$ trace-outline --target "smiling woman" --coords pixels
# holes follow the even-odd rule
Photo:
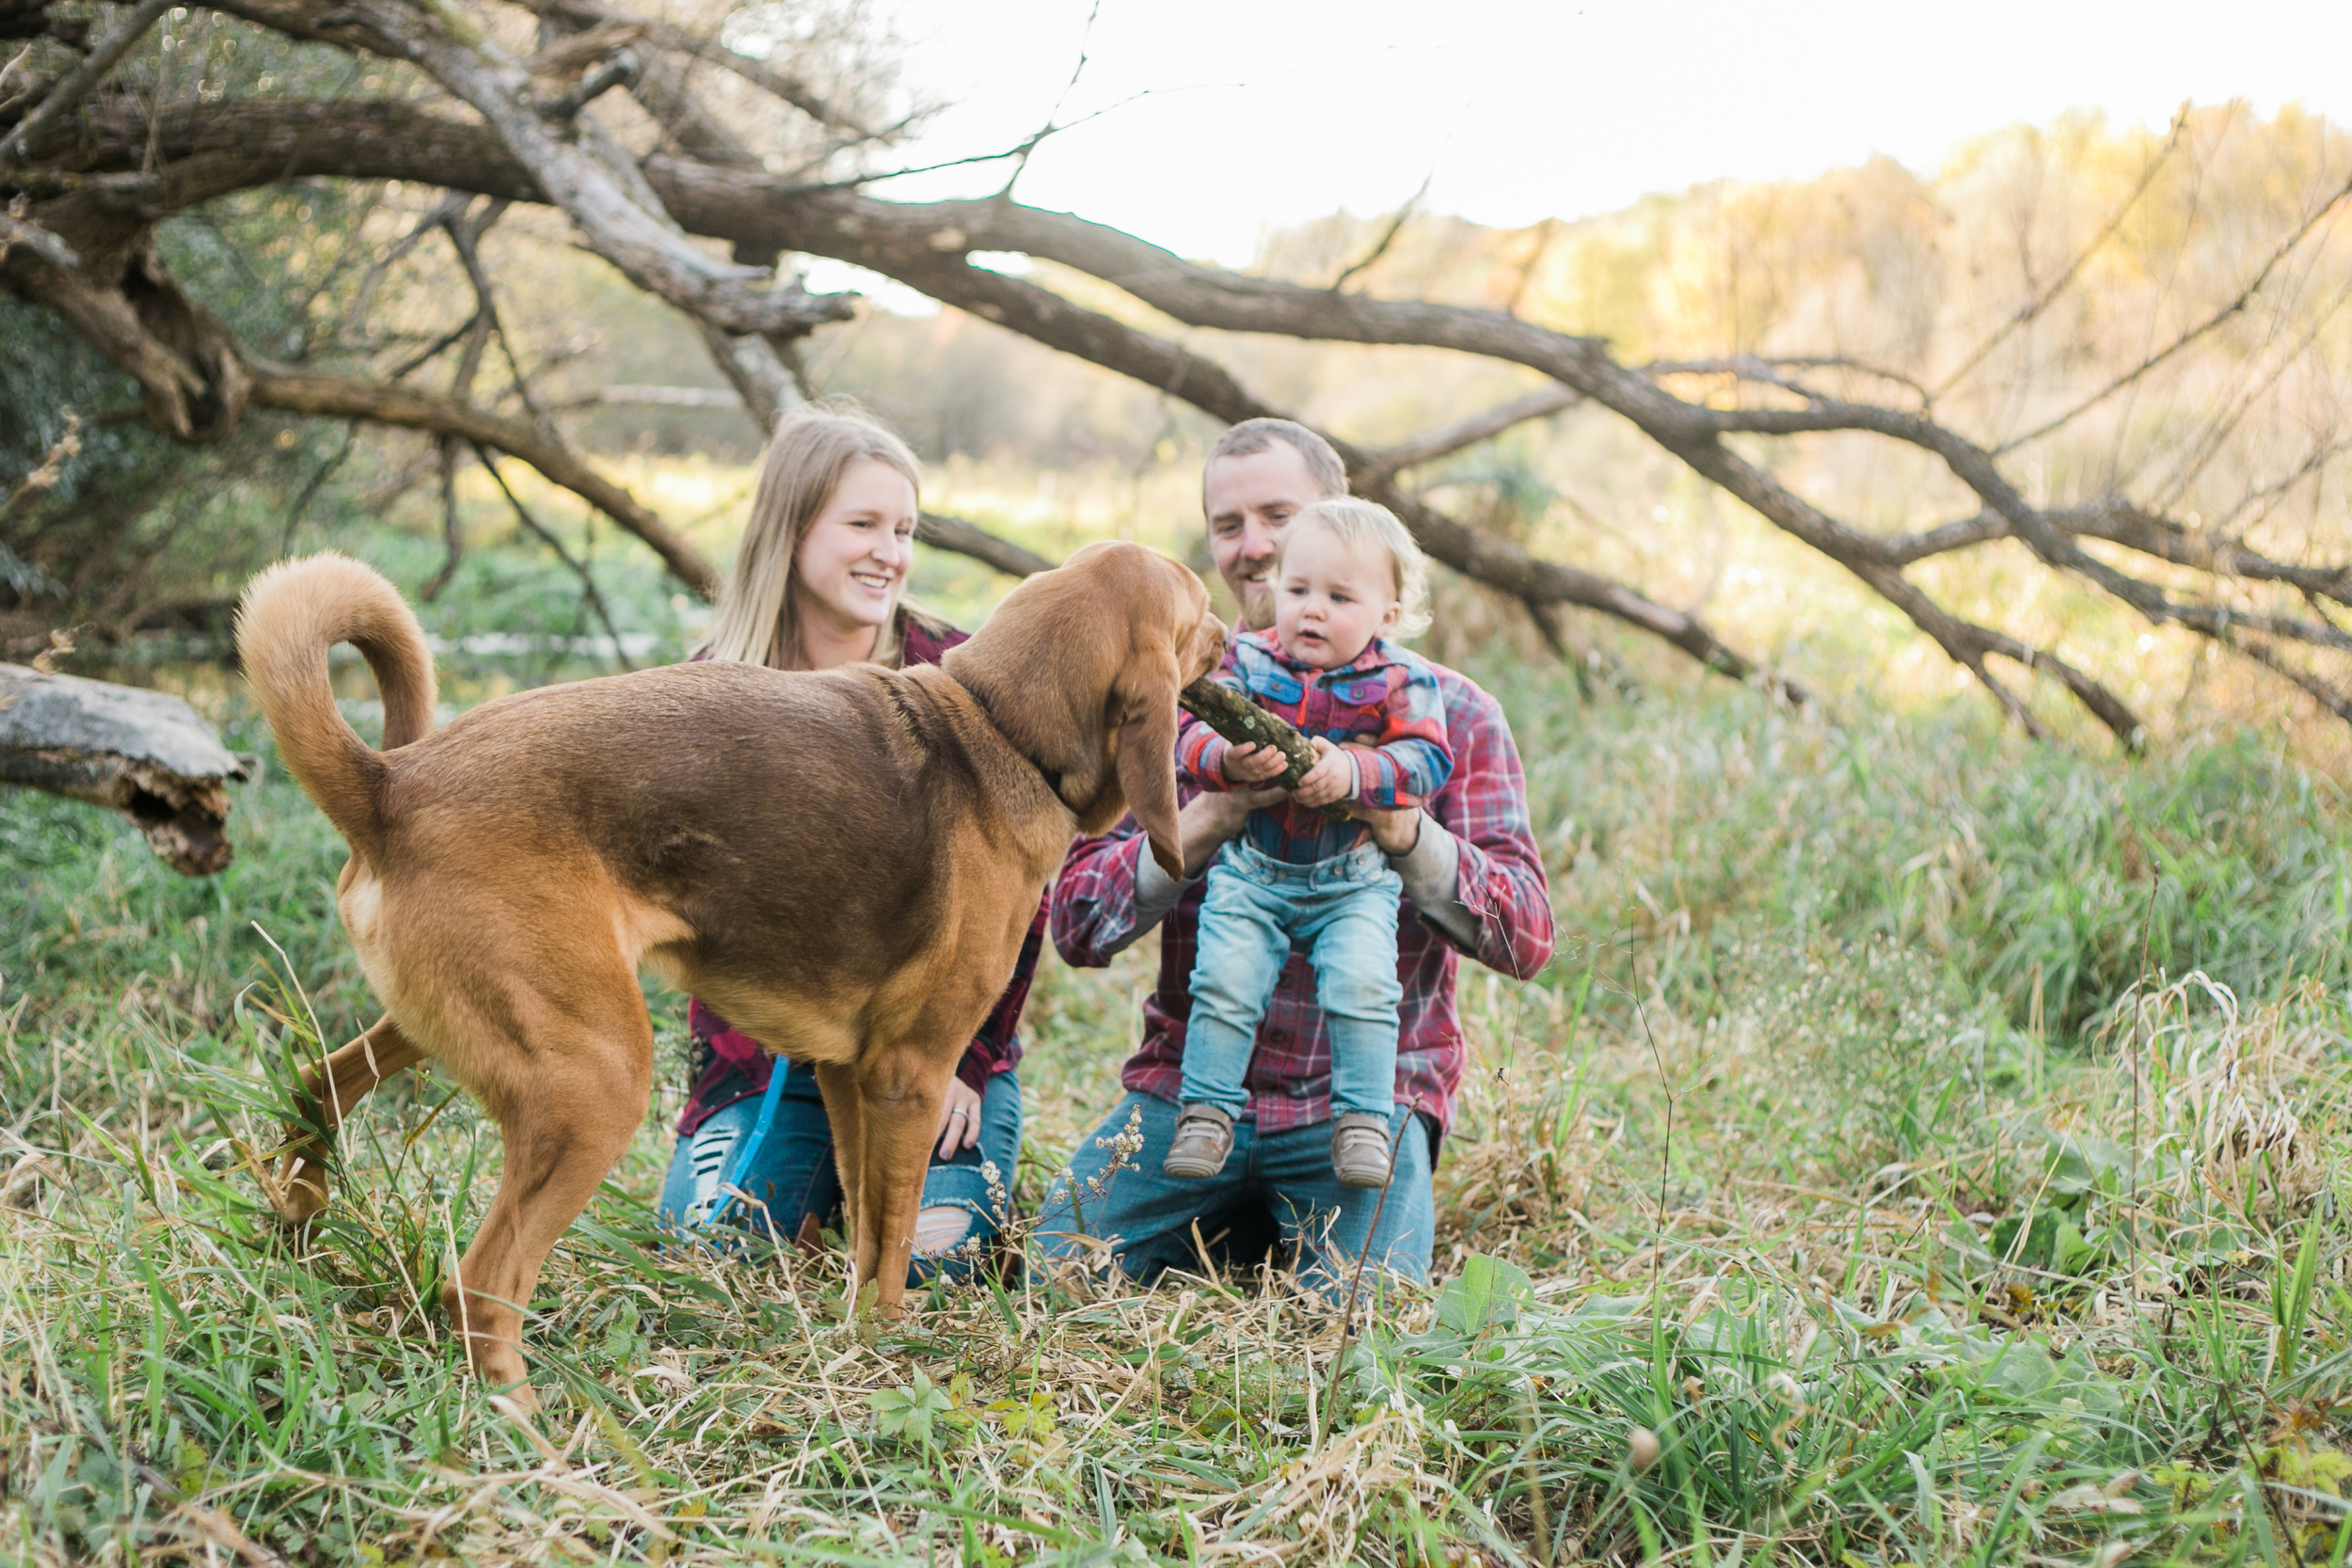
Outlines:
[[[965,635],[902,602],[918,512],[919,467],[899,437],[852,407],[805,407],[781,421],[767,451],[750,517],[708,643],[693,657],[816,672],[867,661],[892,666],[933,662]],[[665,1218],[686,1227],[710,1227],[748,1197],[754,1222],[778,1238],[814,1238],[839,1200],[831,1129],[813,1071],[783,1062],[698,1000],[689,1009],[696,1060],[691,1092],[660,1203]],[[950,1082],[914,1240],[926,1259],[993,1235],[1004,1220],[1022,1123],[1017,1026],[1042,941],[1034,925],[1010,982]]]

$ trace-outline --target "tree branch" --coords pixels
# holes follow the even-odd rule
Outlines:
[[[1012,250],[1073,267],[1193,327],[1340,341],[1439,347],[1522,365],[1619,414],[1663,449],[1795,537],[1847,566],[1975,673],[1994,654],[2048,672],[2126,738],[2137,728],[2127,710],[2092,679],[1994,630],[1954,620],[1901,576],[1903,566],[1935,553],[2006,535],[2020,538],[2045,564],[2075,574],[2143,612],[2236,645],[2241,630],[2340,646],[2332,626],[2181,597],[2082,551],[2074,537],[2102,537],[2181,567],[2289,586],[2343,602],[2344,574],[2269,561],[2231,541],[2217,544],[2126,503],[2042,512],[2026,505],[1991,451],[1917,412],[1824,398],[1787,372],[1808,366],[1882,372],[1832,361],[1725,361],[1626,367],[1598,341],[1551,331],[1498,311],[1345,293],[1197,266],[1116,230],[1004,200],[913,204],[882,202],[837,186],[795,185],[752,169],[660,154],[644,163],[647,201],[693,232],[729,241],[750,255],[797,250],[867,265],[941,300],[1179,396],[1225,421],[1273,412],[1213,361],[1025,281],[968,265],[970,250]],[[549,169],[516,151],[518,139],[403,105],[225,104],[117,135],[103,111],[74,168],[40,176],[58,197],[37,215],[78,250],[84,232],[49,215],[144,166],[149,145],[171,150],[139,194],[154,209],[310,172],[413,179],[546,199]],[[1889,541],[1821,513],[1725,439],[1740,434],[1796,435],[1841,429],[1885,436],[1934,453],[1982,502],[1979,517]],[[1534,559],[1404,497],[1433,556],[1532,605],[1583,604],[1675,639],[1717,668],[1746,668],[1692,621],[1609,581]],[[1717,408],[1674,396],[1658,378],[1680,372],[1744,374],[1801,398],[1802,407]],[[331,20],[310,0],[235,0],[246,13],[283,13],[310,37]],[[1393,496],[1394,453],[1346,453],[1365,493]],[[2296,242],[2291,238],[2247,287],[2248,299]],[[1987,683],[2030,728],[2022,704]],[[2309,234],[2329,209],[2322,207],[2296,234]],[[725,318],[689,305],[706,323]]]
[[[526,422],[505,419],[469,404],[420,390],[251,361],[253,403],[287,412],[370,421],[476,442],[528,463],[550,482],[580,496],[647,545],[689,589],[706,599],[715,598],[721,586],[720,575],[697,550],[620,486],[596,474],[584,461]]]
[[[829,103],[801,80],[730,49],[716,39],[588,0],[521,0],[543,15],[557,14],[580,23],[632,25],[642,28],[647,44],[658,49],[686,55],[721,68],[789,104],[824,127],[850,133],[860,139],[877,139],[882,135]]]
[[[918,517],[916,537],[920,542],[979,561],[1003,574],[1019,578],[1051,569],[1055,563],[1021,546],[991,533],[965,519],[924,511]]]
[[[697,316],[738,331],[779,332],[847,319],[854,309],[849,298],[813,296],[794,284],[776,288],[759,270],[717,261],[690,244],[666,213],[648,211],[632,190],[634,171],[616,168],[592,153],[593,136],[570,140],[530,104],[528,73],[483,34],[464,36],[453,30],[454,11],[410,7],[398,0],[356,0],[330,10],[319,0],[229,0],[224,9],[283,30],[301,30],[334,42],[358,42],[374,52],[408,61],[475,110],[548,199],[566,212],[588,245],[642,288]]]
[[[41,148],[50,132],[78,106],[166,12],[183,0],[142,0],[109,35],[61,79],[45,99],[0,141],[0,165],[17,164]]]
[[[1364,475],[1386,477],[1403,469],[1425,464],[1494,437],[1516,424],[1563,412],[1583,401],[1581,392],[1556,385],[1528,394],[1483,413],[1408,439],[1392,447],[1364,452]]]

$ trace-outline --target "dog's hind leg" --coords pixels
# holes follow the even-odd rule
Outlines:
[[[422,1053],[402,1032],[389,1014],[349,1043],[302,1070],[298,1120],[287,1125],[287,1148],[266,1194],[280,1218],[291,1225],[303,1225],[327,1205],[330,1188],[326,1164],[337,1131],[358,1103],[385,1081],[422,1058]]]
[[[580,1213],[644,1119],[650,1097],[652,1033],[633,975],[623,970],[612,995],[591,999],[576,993],[528,1009],[540,1025],[499,1053],[523,1069],[486,1090],[485,1097],[503,1134],[504,1166],[498,1191],[453,1277],[442,1288],[444,1307],[477,1374],[493,1386],[508,1385],[518,1402],[535,1408],[521,1351],[524,1317],[545,1259],[563,1231]]]

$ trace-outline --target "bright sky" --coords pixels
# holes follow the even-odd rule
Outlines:
[[[879,0],[907,47],[907,80],[920,93],[950,104],[904,157],[910,166],[1005,150],[1045,122],[1102,113],[1042,145],[1015,187],[1025,202],[1083,213],[1195,258],[1247,264],[1263,231],[1344,209],[1359,215],[1391,212],[1430,179],[1425,209],[1502,227],[1590,214],[1717,178],[1804,178],[1883,152],[1927,172],[1965,139],[2020,121],[2044,123],[2071,108],[2098,108],[2114,122],[2164,125],[2179,103],[2246,100],[2265,116],[2289,101],[2352,124],[2352,0]],[[993,194],[1011,166],[991,164],[897,181],[878,191],[902,199]],[[1083,44],[1088,63],[1069,87]]]

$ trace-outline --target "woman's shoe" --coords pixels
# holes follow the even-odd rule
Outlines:
[[[1164,1175],[1180,1180],[1205,1180],[1219,1174],[1232,1150],[1234,1142],[1232,1115],[1220,1105],[1205,1102],[1184,1105],[1163,1167]]]
[[[1331,1143],[1332,1163],[1340,1182],[1347,1186],[1371,1189],[1385,1188],[1391,1177],[1391,1127],[1388,1118],[1364,1113],[1346,1113],[1338,1117]]]

